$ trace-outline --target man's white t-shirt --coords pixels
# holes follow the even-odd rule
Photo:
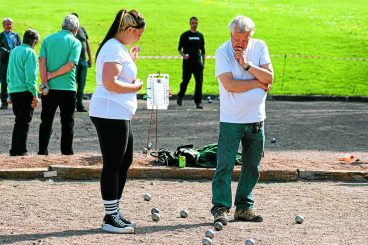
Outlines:
[[[105,62],[115,62],[122,65],[122,69],[117,79],[121,82],[127,83],[131,83],[136,79],[137,71],[137,67],[135,63],[132,59],[127,48],[113,37],[105,43],[99,52],[96,63],[96,88],[91,99],[89,111],[89,115],[95,117],[111,119],[116,119],[131,120],[137,109],[137,100],[135,92],[127,93],[119,93],[108,91],[104,86],[102,80],[102,75],[103,67]]]
[[[265,102],[267,94],[263,89],[259,88],[248,90],[249,91],[239,93],[229,92],[224,88],[220,80],[218,79],[220,94],[220,122],[237,123],[253,123],[263,121],[266,117],[265,106]],[[250,80],[254,79],[253,75],[246,71],[244,69],[234,58],[234,51],[232,47],[231,40],[226,42],[216,50],[216,60],[215,75],[217,79],[220,74],[231,72],[234,80]],[[246,60],[251,62],[255,66],[260,66],[266,64],[270,64],[271,62],[267,46],[264,41],[256,39],[250,39],[247,47],[245,51]]]

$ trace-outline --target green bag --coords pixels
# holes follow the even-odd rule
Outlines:
[[[199,153],[197,157],[196,167],[209,168],[216,168],[217,162],[217,143],[213,144],[210,144],[203,147],[202,149],[198,150]],[[235,165],[241,165],[241,153],[237,153]]]

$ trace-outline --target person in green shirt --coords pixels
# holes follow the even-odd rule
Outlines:
[[[74,133],[74,118],[76,94],[76,81],[75,77],[76,69],[79,60],[81,49],[81,43],[75,37],[79,27],[79,19],[75,16],[71,14],[64,18],[62,25],[62,30],[50,35],[44,39],[41,45],[39,62],[40,66],[40,75],[43,86],[49,89],[48,94],[43,93],[41,97],[42,108],[41,115],[41,122],[39,132],[39,155],[48,155],[48,146],[52,131],[52,127],[53,121],[57,108],[60,108],[61,127],[61,153],[64,155],[74,155],[72,144]]]
[[[12,142],[10,152],[10,156],[18,156],[27,155],[27,149],[26,144],[29,128],[33,115],[34,109],[38,104],[37,89],[38,67],[37,57],[34,48],[38,43],[40,36],[38,32],[31,29],[25,31],[22,44],[13,49],[10,55],[7,73],[7,81],[10,97],[9,101],[13,104],[12,108],[15,116],[15,122],[12,137]]]

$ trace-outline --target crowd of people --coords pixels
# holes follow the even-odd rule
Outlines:
[[[235,220],[255,222],[262,222],[263,218],[254,211],[253,190],[259,178],[260,163],[264,150],[264,140],[265,100],[273,80],[273,69],[266,42],[252,37],[255,31],[255,24],[249,17],[237,16],[229,23],[230,39],[219,47],[216,52],[215,76],[218,80],[220,99],[220,130],[218,142],[216,171],[212,181],[212,207],[210,211],[214,217],[214,222],[228,223],[228,213],[232,206],[231,179],[236,156],[240,142],[242,145],[242,166],[235,198]],[[41,44],[39,62],[33,49],[41,39],[37,31],[30,29],[25,31],[22,45],[19,35],[12,31],[13,22],[9,17],[3,20],[4,32],[0,34],[1,63],[2,76],[2,106],[4,110],[12,102],[15,120],[10,156],[27,155],[26,140],[34,109],[38,105],[37,88],[38,69],[40,73],[43,91],[41,98],[42,107],[39,134],[39,155],[48,155],[48,148],[55,112],[59,107],[62,127],[61,138],[61,154],[66,155],[74,154],[72,145],[73,141],[74,111],[86,111],[82,103],[83,89],[85,84],[87,68],[91,65],[91,54],[85,29],[80,27],[78,16],[75,12],[64,18],[61,30],[46,37]],[[115,233],[134,233],[136,224],[125,217],[121,211],[120,204],[127,179],[128,170],[133,160],[133,136],[131,128],[131,121],[137,109],[137,100],[136,93],[142,89],[143,83],[137,76],[136,60],[140,49],[133,44],[139,40],[145,31],[146,23],[142,14],[135,10],[129,11],[122,9],[116,15],[107,33],[98,48],[96,55],[96,87],[91,99],[89,110],[89,116],[96,129],[103,161],[100,183],[102,201],[106,210],[102,225],[103,230]],[[193,73],[196,81],[194,101],[198,110],[203,108],[201,100],[205,59],[204,36],[197,31],[198,18],[190,17],[190,30],[180,36],[178,51],[183,57],[183,79],[177,99],[177,105],[182,105],[187,86]],[[11,96],[8,100],[7,88]]]

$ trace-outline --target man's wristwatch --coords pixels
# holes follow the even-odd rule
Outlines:
[[[250,62],[248,62],[248,64],[246,68],[245,67],[245,71],[247,71],[252,67],[252,63]]]

